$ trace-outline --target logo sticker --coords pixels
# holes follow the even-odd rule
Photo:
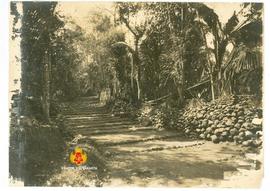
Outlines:
[[[71,163],[79,166],[85,163],[86,163],[87,159],[87,155],[85,151],[81,148],[80,147],[76,147],[72,153],[71,151],[70,157],[70,161]]]

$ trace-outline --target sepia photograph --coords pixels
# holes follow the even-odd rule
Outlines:
[[[82,1],[9,1],[9,8],[9,167],[9,186],[67,187],[129,187],[222,188],[260,188],[264,174],[263,74],[264,62],[264,4],[257,2],[170,2]]]

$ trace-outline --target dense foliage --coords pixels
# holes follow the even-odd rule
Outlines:
[[[261,16],[262,8],[261,4],[243,4],[241,10],[237,13],[235,12],[224,25],[220,22],[217,14],[210,8],[204,4],[198,3],[121,3],[116,5],[119,12],[119,19],[132,35],[134,44],[126,45],[133,48],[130,52],[136,60],[134,69],[139,73],[138,82],[139,80],[141,97],[145,99],[155,99],[168,94],[173,94],[175,100],[178,105],[183,105],[185,99],[198,97],[199,98],[203,97],[209,100],[209,94],[212,100],[225,93],[233,93],[231,90],[235,83],[232,73],[238,69],[228,66],[235,62],[235,50],[244,45],[245,47],[249,46],[249,53],[259,49],[255,47],[261,46]],[[240,77],[244,73],[256,74],[251,78],[256,79],[259,85],[261,81],[259,77],[261,69],[253,65],[261,65],[260,56],[255,59],[249,56],[246,62],[240,62],[245,65],[236,75]],[[240,86],[249,86],[253,91],[233,92],[239,94],[244,93],[259,95],[260,90],[253,87],[257,85],[246,82]],[[206,81],[207,85],[195,87],[202,81]],[[229,45],[233,46],[233,51],[228,50]],[[247,47],[240,50],[247,52]],[[209,39],[212,43],[212,46],[208,43]],[[244,68],[250,68],[246,72]],[[131,89],[133,87],[131,78]],[[255,68],[256,72],[251,71]],[[237,67],[242,64],[236,64]]]
[[[262,63],[261,59],[262,33],[262,4],[252,3],[244,3],[240,11],[233,14],[226,23],[222,24],[214,10],[201,3],[131,3],[123,2],[114,4],[113,18],[109,13],[94,13],[89,16],[89,31],[83,29],[73,21],[63,17],[55,11],[57,3],[53,2],[24,2],[23,7],[21,37],[23,75],[22,76],[22,95],[30,109],[24,109],[48,120],[49,116],[56,113],[54,106],[58,99],[72,99],[79,95],[106,95],[106,99],[114,100],[121,100],[132,105],[138,105],[144,101],[157,99],[163,96],[171,95],[170,104],[182,107],[187,99],[194,98],[214,99],[223,94],[256,94],[260,100],[261,92],[261,83]],[[12,14],[17,15],[16,4],[11,5]],[[21,32],[14,28],[14,38]],[[18,21],[15,16],[14,25]]]
[[[16,36],[20,35],[21,39],[22,63],[22,77],[21,81],[22,89],[22,97],[23,101],[22,112],[23,115],[33,115],[40,119],[48,120],[50,115],[56,114],[56,106],[57,100],[61,98],[68,99],[73,98],[78,95],[79,91],[78,75],[78,67],[82,61],[80,56],[80,52],[77,49],[77,44],[83,40],[81,28],[63,18],[55,11],[57,4],[56,2],[23,2],[22,5],[23,9],[21,17],[22,17],[22,25],[21,30],[15,32]],[[18,13],[16,10],[16,4],[12,4],[12,9],[14,13]],[[72,25],[72,27],[64,27],[67,25]]]

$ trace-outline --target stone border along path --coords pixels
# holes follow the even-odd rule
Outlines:
[[[232,174],[237,171],[240,166],[239,161],[246,162],[244,157],[245,151],[242,147],[229,143],[215,144],[211,142],[194,140],[189,139],[179,132],[166,130],[159,131],[152,127],[144,127],[136,122],[129,119],[113,116],[103,107],[98,104],[99,101],[97,97],[84,97],[72,102],[66,110],[62,112],[65,118],[64,124],[66,128],[76,139],[73,145],[80,144],[87,144],[88,147],[91,146],[100,151],[106,163],[107,172],[109,179],[101,185],[108,186],[182,186],[216,186],[225,179],[224,174]],[[247,162],[248,167],[252,166]],[[228,184],[223,182],[223,186]],[[91,160],[91,156],[87,157]]]

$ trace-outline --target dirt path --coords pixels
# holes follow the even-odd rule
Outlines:
[[[152,186],[203,187],[207,186],[236,187],[258,187],[260,182],[256,181],[239,184],[239,182],[250,179],[255,180],[260,180],[262,173],[262,165],[261,167],[262,156],[252,153],[240,146],[230,143],[213,144],[212,142],[197,140],[190,140],[180,133],[176,131],[167,131],[169,130],[158,131],[152,127],[144,127],[129,119],[112,116],[106,109],[98,105],[98,100],[95,96],[86,98],[81,98],[71,104],[69,108],[63,114],[65,117],[65,125],[68,131],[73,134],[75,138],[69,145],[70,147],[80,145],[87,149],[88,159],[86,166],[92,167],[92,170],[78,169],[63,169],[48,182],[48,185],[98,186]],[[62,166],[69,166],[68,157],[70,150],[67,149],[66,163]]]

